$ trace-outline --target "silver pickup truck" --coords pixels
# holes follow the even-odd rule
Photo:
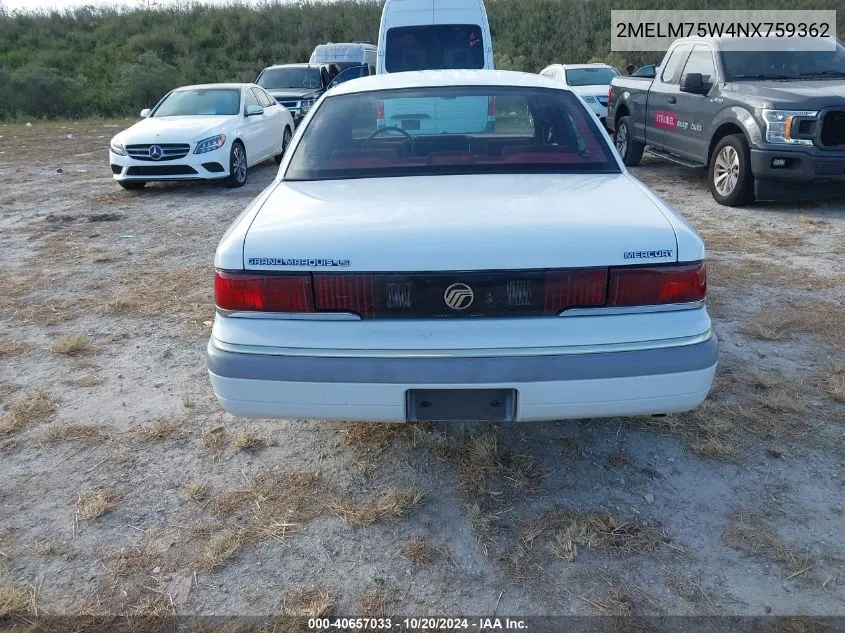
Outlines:
[[[737,38],[676,39],[651,77],[617,77],[612,80],[609,96],[607,124],[626,165],[638,165],[644,151],[690,167],[707,168],[709,186],[714,199],[722,205],[739,206],[756,200],[780,200],[845,194],[845,49],[838,40],[803,40],[798,50],[755,50],[737,44]]]

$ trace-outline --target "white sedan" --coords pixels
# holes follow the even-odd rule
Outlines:
[[[676,212],[628,172],[596,118],[561,84],[537,75],[485,70],[412,72],[378,75],[344,83],[325,94],[303,121],[273,183],[247,207],[222,238],[215,256],[216,316],[206,353],[214,393],[227,412],[243,417],[376,421],[470,420],[517,421],[674,413],[694,409],[708,394],[717,364],[718,346],[704,302],[706,293],[705,246],[696,231]],[[480,97],[522,114],[491,130],[484,117],[463,116]],[[417,133],[424,118],[426,129],[450,129],[444,133]],[[409,113],[384,122],[384,111]]]
[[[560,82],[582,97],[603,124],[606,120],[609,88],[612,79],[620,74],[614,67],[601,63],[591,63],[587,64],[552,64],[540,72],[541,75]]]
[[[209,84],[183,87],[171,91],[151,110],[146,109],[141,112],[142,120],[114,137],[110,142],[109,160],[114,179],[125,189],[140,189],[149,181],[208,179],[225,179],[230,186],[238,187],[246,184],[248,168],[273,157],[279,163],[292,137],[294,126],[291,114],[262,88],[253,84]]]

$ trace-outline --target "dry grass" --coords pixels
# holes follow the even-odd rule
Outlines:
[[[60,337],[51,347],[51,352],[58,355],[75,356],[91,351],[90,341],[87,335],[83,333],[77,333],[71,335]]]
[[[472,500],[479,499],[489,494],[489,480],[501,467],[499,457],[497,436],[492,433],[469,437],[457,456],[458,484],[461,490]]]
[[[196,329],[201,329],[203,322],[211,318],[213,314],[212,284],[212,269],[207,266],[192,266],[175,270],[152,269],[140,273],[136,270],[122,279],[117,292],[97,307],[102,314],[114,316],[153,317],[176,317]]]
[[[756,560],[766,563],[773,563],[778,566],[792,578],[803,576],[815,565],[812,559],[807,553],[800,551],[779,539],[776,535],[762,528],[743,525],[735,525],[722,533],[722,539],[728,546],[749,555]]]
[[[815,335],[840,348],[845,349],[845,306],[831,301],[814,300],[804,302],[788,301],[764,308],[755,315],[753,324],[743,330],[745,334],[753,338],[769,341],[789,340],[797,333],[805,333]]]
[[[199,570],[210,571],[233,559],[245,548],[260,541],[271,540],[283,543],[300,524],[310,521],[323,513],[324,509],[320,494],[323,486],[323,479],[316,473],[265,471],[254,476],[245,488],[221,494],[214,498],[209,505],[209,511],[213,514],[222,517],[238,514],[240,519],[237,526],[211,536],[195,558],[194,565]]]
[[[311,588],[305,589],[299,588],[289,592],[284,596],[282,611],[285,616],[308,618],[328,617],[334,608],[334,603],[328,591],[323,588]]]
[[[423,537],[417,536],[413,536],[403,549],[403,556],[412,562],[419,565],[431,564],[439,555],[439,551],[435,548]]]
[[[340,431],[351,446],[361,449],[369,453],[380,454],[386,450],[394,441],[410,439],[414,434],[414,430],[417,425],[404,423],[391,424],[369,423],[354,423],[350,422],[343,424]]]
[[[0,585],[0,619],[6,618],[12,616],[17,616],[24,615],[31,612],[34,600],[33,591],[9,585]]]
[[[210,491],[210,485],[206,482],[194,482],[187,484],[184,488],[185,495],[188,500],[196,502],[204,500],[207,498]]]
[[[165,419],[159,419],[147,426],[142,426],[135,431],[135,440],[142,442],[156,442],[171,439],[180,434],[183,423],[177,420]]]
[[[233,560],[242,550],[255,541],[252,534],[246,528],[235,528],[227,530],[220,534],[213,535],[203,547],[194,561],[194,567],[201,571],[211,571]]]
[[[608,460],[608,465],[612,468],[619,468],[624,467],[630,465],[632,460],[630,456],[624,453],[620,452],[614,452],[609,455]]]
[[[809,411],[807,385],[804,381],[785,381],[778,384],[774,375],[756,374],[750,380],[755,389],[750,392],[732,391],[723,396],[714,391],[710,398],[692,412],[657,418],[629,420],[630,424],[669,434],[682,440],[693,453],[705,458],[727,461],[739,461],[744,455],[750,438],[803,440],[808,437],[831,413],[823,410]],[[733,376],[735,387],[744,383],[739,376]]]
[[[254,452],[274,445],[274,442],[251,433],[249,433],[236,437],[233,439],[233,443],[237,451]]]
[[[784,375],[777,371],[762,371],[751,374],[749,381],[752,387],[757,390],[769,390],[774,388],[783,386],[785,381]]]
[[[800,267],[786,266],[779,262],[746,257],[728,259],[720,257],[708,259],[708,283],[715,287],[734,289],[750,285],[758,285],[770,287],[794,289],[805,289],[809,288],[820,289],[836,288],[843,283],[844,275],[820,275],[816,270]]]
[[[229,433],[223,425],[212,429],[204,433],[200,439],[200,447],[206,452],[213,455],[218,455],[225,450],[229,443]]]
[[[31,343],[19,341],[14,341],[3,337],[0,341],[0,358],[15,356],[19,355],[31,349],[32,345]]]
[[[135,547],[126,547],[112,553],[105,557],[102,563],[113,579],[125,579],[135,574],[149,575],[153,569],[161,565],[161,557],[153,553],[146,545]]]
[[[98,518],[118,505],[121,497],[118,491],[112,487],[101,487],[92,490],[80,496],[76,504],[76,511],[75,515],[78,520],[92,520]]]
[[[652,552],[671,541],[667,532],[657,525],[651,525],[638,519],[620,521],[609,515],[598,512],[581,512],[569,509],[555,509],[543,513],[527,523],[522,535],[522,541],[528,548],[541,541],[545,542],[548,550],[558,559],[572,562],[578,554],[579,548],[590,550],[601,550],[614,557],[641,555]]]
[[[56,406],[47,393],[41,390],[36,390],[13,401],[8,411],[0,419],[0,434],[8,435],[22,431],[34,425],[45,421],[51,417],[56,410]]]
[[[824,371],[821,378],[821,390],[824,396],[839,403],[845,403],[845,365],[839,364],[831,367]]]
[[[379,495],[376,499],[369,503],[361,503],[354,500],[337,498],[329,501],[327,508],[329,512],[341,518],[349,524],[356,527],[365,526],[394,517],[405,517],[418,505],[423,501],[423,494],[417,490],[388,491]]]
[[[46,425],[39,431],[38,438],[42,443],[51,444],[70,442],[74,442],[84,444],[104,440],[108,435],[102,425],[84,424],[71,424],[63,422],[54,422]]]
[[[564,459],[571,461],[583,459],[585,456],[581,442],[576,436],[563,436],[561,440],[563,448],[563,455]]]
[[[355,616],[362,618],[384,618],[389,616],[388,609],[390,602],[390,594],[387,590],[379,589],[366,592],[361,596]]]
[[[89,388],[101,385],[106,381],[103,378],[94,374],[90,374],[79,378],[65,381],[65,384],[82,388]]]

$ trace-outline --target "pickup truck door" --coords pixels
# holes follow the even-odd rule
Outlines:
[[[647,111],[645,124],[646,134],[646,144],[651,145],[659,149],[668,149],[670,138],[675,132],[677,116],[677,102],[681,72],[692,49],[692,44],[680,44],[669,52],[666,60],[659,69],[659,73],[655,78],[648,93]]]
[[[722,107],[719,103],[711,100],[711,95],[715,93],[718,80],[713,49],[706,44],[696,44],[688,58],[680,76],[680,84],[688,73],[700,73],[704,79],[706,94],[699,94],[680,91],[680,86],[676,98],[677,121],[674,132],[667,131],[664,138],[665,148],[672,153],[699,163],[706,163],[709,146],[709,126],[704,123],[713,119]]]

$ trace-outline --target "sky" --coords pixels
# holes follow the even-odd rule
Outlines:
[[[0,4],[8,10],[25,9],[64,9],[87,5],[104,6],[117,6],[134,8],[148,5],[147,0],[0,0]],[[205,4],[229,4],[232,0],[197,0]],[[160,4],[173,4],[175,0],[149,0],[151,5]],[[254,3],[259,0],[239,0],[243,3]]]

